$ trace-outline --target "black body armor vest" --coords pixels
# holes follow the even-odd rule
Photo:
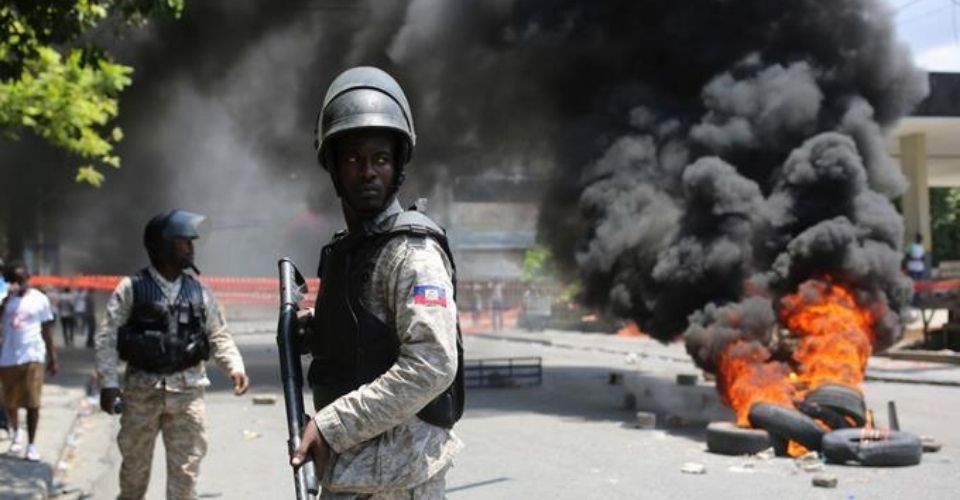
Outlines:
[[[360,300],[361,287],[370,280],[379,254],[389,240],[402,235],[433,239],[440,244],[453,266],[453,260],[443,229],[420,212],[406,211],[397,215],[389,229],[377,234],[335,236],[334,241],[323,248],[318,272],[321,282],[316,304],[314,324],[308,342],[313,358],[307,377],[314,395],[314,407],[318,410],[345,394],[372,381],[384,373],[397,361],[399,353],[399,340],[395,331],[364,308]],[[462,416],[464,403],[462,339],[458,322],[457,327],[457,374],[451,385],[417,414],[424,422],[450,429]],[[456,277],[454,272],[454,302],[456,299]]]
[[[206,311],[203,300],[203,292],[200,283],[190,275],[183,274],[180,292],[174,304],[168,307],[163,292],[145,268],[131,278],[133,290],[133,306],[127,323],[118,329],[117,347],[120,358],[139,370],[157,374],[170,374],[196,365],[209,358],[210,349],[208,337],[205,330]],[[169,328],[171,324],[177,325],[174,329]]]

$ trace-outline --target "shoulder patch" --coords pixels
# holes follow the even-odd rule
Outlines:
[[[447,307],[446,291],[444,287],[435,285],[424,284],[413,286],[413,303],[417,305]]]

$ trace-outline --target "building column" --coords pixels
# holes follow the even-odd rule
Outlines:
[[[927,161],[926,134],[916,133],[900,137],[900,155],[901,167],[909,185],[901,199],[901,204],[904,220],[905,232],[904,236],[905,246],[913,242],[917,233],[922,234],[924,247],[929,251],[932,247],[931,221],[928,178]]]

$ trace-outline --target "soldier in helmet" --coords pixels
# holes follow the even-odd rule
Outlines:
[[[227,328],[223,313],[210,290],[185,269],[198,272],[193,263],[193,240],[198,237],[198,227],[205,217],[185,211],[175,210],[153,217],[144,230],[144,242],[150,261],[149,266],[120,282],[107,303],[106,316],[96,337],[96,367],[101,383],[100,406],[106,413],[121,413],[118,446],[122,457],[119,499],[142,499],[146,493],[157,434],[163,435],[168,475],[166,493],[168,499],[195,499],[200,461],[206,452],[204,388],[210,384],[205,371],[205,362],[211,355],[219,367],[231,378],[236,396],[243,394],[249,385],[241,356]],[[122,391],[118,371],[119,360],[127,361]]]
[[[322,499],[444,498],[445,475],[462,444],[451,429],[463,412],[462,348],[457,319],[454,264],[443,229],[417,209],[403,210],[397,196],[415,145],[413,121],[406,97],[397,82],[385,72],[371,67],[356,67],[341,74],[331,83],[318,118],[316,147],[319,161],[328,172],[340,200],[346,225],[321,252],[319,273],[322,283],[315,309],[310,315],[305,339],[313,358],[307,377],[312,390],[316,415],[304,431],[302,444],[294,453],[291,462],[297,467],[311,453],[321,479]]]

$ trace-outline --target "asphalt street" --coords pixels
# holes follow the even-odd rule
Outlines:
[[[540,356],[543,360],[543,382],[541,386],[474,389],[468,393],[466,414],[456,430],[467,445],[447,479],[449,499],[720,498],[935,498],[956,498],[960,475],[960,427],[955,423],[960,410],[960,387],[868,382],[864,389],[879,422],[886,422],[887,401],[896,400],[903,429],[930,435],[943,443],[942,452],[926,455],[920,466],[901,468],[872,468],[827,465],[822,473],[839,479],[836,489],[814,488],[811,483],[814,473],[804,472],[789,458],[765,459],[714,455],[705,450],[703,426],[683,425],[646,430],[636,429],[634,411],[624,408],[624,386],[608,385],[610,371],[662,373],[693,370],[680,345],[669,346],[609,337],[585,341],[583,336],[552,333],[514,333],[508,339],[476,335],[465,338],[467,359],[513,356]],[[271,322],[234,322],[235,335],[253,382],[249,396],[233,397],[226,378],[210,364],[213,382],[206,398],[210,448],[203,465],[199,491],[201,498],[250,499],[287,499],[293,497],[291,473],[286,464],[286,433]],[[75,435],[77,444],[64,477],[64,489],[75,498],[105,499],[116,498],[119,457],[114,441],[118,424],[115,418],[96,413],[80,419]],[[162,446],[158,444],[148,499],[163,499],[164,468]],[[680,469],[688,462],[704,465],[704,475],[683,474]],[[276,395],[275,405],[253,405],[253,396]],[[571,342],[544,341],[563,337]]]

